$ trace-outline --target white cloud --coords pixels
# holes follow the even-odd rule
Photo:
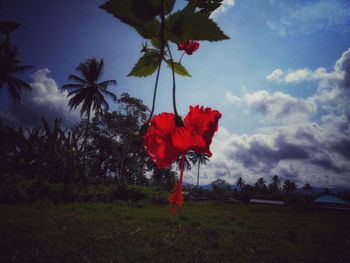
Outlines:
[[[317,105],[313,101],[305,99],[297,98],[293,97],[288,94],[280,92],[276,92],[272,93],[265,90],[261,90],[251,93],[245,94],[243,98],[247,106],[253,109],[264,116],[265,121],[272,122],[283,123],[294,122],[303,122],[309,120],[317,111]]]
[[[266,75],[266,80],[271,81],[280,81],[282,76],[283,76],[284,73],[283,72],[281,69],[275,69],[274,71],[267,76]]]
[[[255,110],[271,121],[277,120],[277,126],[262,128],[250,135],[235,135],[222,128],[214,139],[212,148],[213,156],[205,169],[206,181],[215,180],[217,175],[231,183],[235,183],[238,177],[243,176],[249,183],[253,183],[260,177],[267,179],[275,173],[285,179],[291,179],[301,185],[307,182],[315,186],[322,187],[345,186],[350,187],[350,108],[349,104],[350,98],[350,47],[340,57],[334,64],[333,70],[329,71],[321,67],[313,71],[306,68],[293,71],[276,71],[278,77],[274,74],[270,74],[272,79],[291,84],[314,80],[318,85],[315,94],[307,98],[297,98],[282,92],[270,92],[266,90],[261,90],[253,92],[246,92],[244,96],[236,98],[231,92],[225,94],[234,96],[233,102],[241,100],[247,106]]]
[[[313,73],[309,70],[305,68],[304,69],[300,69],[295,71],[290,72],[284,77],[284,81],[287,83],[299,83],[306,80],[309,80],[312,74]]]
[[[273,71],[267,78],[268,80],[286,84],[299,84],[308,81],[314,81],[318,84],[316,93],[307,99],[317,104],[325,110],[341,113],[345,110],[350,118],[350,107],[348,102],[350,99],[350,48],[348,48],[335,63],[332,71],[328,71],[324,68],[320,67],[313,71],[306,68],[294,70],[287,70],[286,73],[280,74],[278,78],[269,78],[276,70]],[[276,72],[280,72],[278,68]]]
[[[222,5],[213,12],[212,13],[210,16],[212,18],[214,18],[223,13],[227,11],[227,10],[235,5],[235,0],[223,0]]]
[[[316,1],[300,2],[285,2],[278,4],[269,2],[276,10],[276,19],[267,21],[266,24],[270,29],[277,32],[282,36],[295,33],[308,33],[321,30],[325,31],[342,32],[346,33],[350,32],[350,6],[347,1],[337,0],[330,1],[326,0],[314,0]]]
[[[56,82],[48,76],[50,70],[46,68],[37,70],[32,76],[33,82],[31,83],[32,91],[23,93],[23,101],[19,104],[11,104],[6,112],[2,114],[1,118],[12,125],[33,126],[39,123],[43,117],[49,122],[59,116],[62,120],[63,124],[70,125],[79,121],[79,111],[70,111],[68,104],[67,92],[61,92]]]
[[[264,129],[252,135],[242,135],[232,134],[223,127],[219,127],[219,132],[215,134],[211,148],[213,155],[207,165],[201,165],[200,184],[208,184],[220,177],[233,185],[237,180],[241,175],[249,183],[254,183],[260,177],[264,177],[268,182],[272,175],[277,174],[284,180],[291,179],[301,186],[307,182],[314,186],[321,187],[350,186],[350,167],[349,163],[350,157],[350,151],[348,147],[350,143],[349,124],[343,116],[332,121],[318,124],[312,123],[289,124],[284,126]],[[198,170],[194,167],[186,175],[186,181],[195,183]],[[338,131],[340,126],[346,127],[347,132],[342,134]]]
[[[235,104],[242,101],[242,98],[239,97],[235,95],[230,91],[226,91],[225,93],[225,97],[230,103]]]

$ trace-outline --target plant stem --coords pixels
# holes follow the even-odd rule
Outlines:
[[[170,58],[172,72],[173,86],[173,104],[174,112],[176,117],[179,116],[176,108],[176,87],[175,76],[175,72],[174,67],[173,60],[171,52],[169,45],[167,45],[167,48]]]
[[[159,66],[157,72],[155,85],[154,90],[153,98],[152,107],[149,119],[148,121],[150,121],[153,115],[155,107],[156,97],[158,84],[160,72],[162,61],[162,59],[160,59]]]
[[[180,58],[179,63],[181,64],[182,59],[185,53],[185,51],[184,51]]]
[[[157,72],[156,80],[154,90],[153,98],[152,107],[149,119],[148,118],[148,123],[149,123],[153,115],[155,107],[156,96],[159,78],[161,66],[164,55],[164,28],[165,24],[164,7],[164,0],[162,0],[161,5],[161,14],[160,16],[161,20],[160,37],[161,41],[161,45],[159,57],[159,66]]]

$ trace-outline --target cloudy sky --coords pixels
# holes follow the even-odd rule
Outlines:
[[[318,187],[350,186],[350,2],[346,0],[269,0],[264,1],[250,0],[225,0],[225,5],[214,13],[213,18],[231,39],[216,43],[202,42],[199,50],[191,56],[185,56],[182,61],[193,78],[177,77],[177,96],[179,113],[186,115],[189,105],[204,105],[220,110],[222,114],[219,131],[215,136],[212,146],[213,156],[208,164],[201,169],[201,183],[208,183],[219,177],[233,184],[241,175],[249,182],[255,182],[257,178],[264,177],[268,182],[275,173],[285,179],[292,179],[301,187],[305,182]],[[155,76],[142,79],[126,77],[140,55],[142,40],[134,30],[98,8],[105,0],[48,1],[44,0],[2,0],[1,19],[10,19],[20,22],[21,26],[13,36],[13,40],[19,47],[23,64],[33,64],[37,69],[22,77],[32,84],[33,92],[25,94],[21,107],[12,105],[3,89],[0,94],[0,117],[13,124],[34,125],[43,116],[51,120],[54,116],[61,116],[68,125],[79,120],[79,113],[69,111],[66,96],[59,91],[59,87],[67,81],[67,76],[73,73],[77,65],[90,57],[105,58],[104,79],[117,79],[118,85],[111,90],[118,94],[127,92],[150,105]],[[161,76],[156,112],[172,111],[170,72],[164,67]],[[194,182],[195,169],[186,175],[187,181]],[[173,47],[175,55],[178,59],[182,55]],[[176,8],[181,8],[185,2],[178,1]]]

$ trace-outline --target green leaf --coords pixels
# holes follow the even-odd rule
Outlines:
[[[175,0],[164,0],[164,13],[165,15],[170,13],[172,10],[174,6],[175,2]],[[161,6],[162,0],[145,0],[151,2],[153,6],[156,11],[156,14],[159,15],[161,14]],[[142,1],[144,0],[140,0]]]
[[[135,17],[134,16],[132,12],[132,0],[109,0],[104,4],[100,6],[100,8],[118,18],[123,22],[128,24],[131,26],[141,26],[141,21]]]
[[[161,42],[159,38],[157,37],[151,39],[151,43],[155,48],[160,49],[161,49]]]
[[[132,70],[127,76],[144,77],[151,75],[156,71],[159,66],[160,59],[159,57],[159,53],[151,51],[149,51],[144,54],[135,65]]]
[[[144,25],[138,27],[134,27],[139,34],[144,38],[147,39],[151,39],[159,35],[160,29],[160,23],[157,19],[153,19],[153,20],[147,23],[142,24]]]
[[[156,10],[154,8],[152,3],[150,1],[152,0],[109,0],[104,4],[99,7],[119,19],[123,22],[135,28],[136,31],[144,38],[149,39],[155,36],[159,35],[160,27],[160,23],[155,17]]]
[[[225,35],[215,22],[206,16],[201,14],[191,12],[187,9],[184,9],[173,14],[169,16],[166,20],[166,26],[165,35],[167,39],[175,43],[179,43],[183,41],[192,40],[201,40],[216,41],[228,39],[230,38],[226,35]]]
[[[152,2],[152,0],[132,0],[132,7],[131,5],[133,15],[137,18],[143,21],[151,21],[156,15],[156,10]]]
[[[191,76],[186,69],[181,63],[177,62],[173,62],[174,69],[175,73],[179,74],[178,75],[191,77]],[[172,69],[171,60],[168,60],[167,63],[169,68]]]

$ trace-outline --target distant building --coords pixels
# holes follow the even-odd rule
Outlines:
[[[349,206],[350,204],[347,202],[341,199],[336,197],[336,196],[329,194],[325,194],[321,196],[313,201],[313,204],[328,205],[334,205]]]
[[[333,195],[329,194],[326,194],[322,195],[313,201],[312,202],[313,207],[320,208],[326,208],[340,210],[345,210],[350,211],[350,203],[346,202],[346,201],[339,198]]]

